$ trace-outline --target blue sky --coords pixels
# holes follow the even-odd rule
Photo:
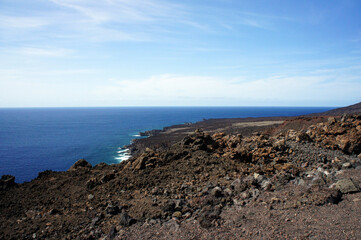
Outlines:
[[[211,0],[207,1],[113,0],[0,0],[0,107],[58,107],[81,106],[345,106],[361,101],[361,0],[320,0],[316,1],[260,0]]]

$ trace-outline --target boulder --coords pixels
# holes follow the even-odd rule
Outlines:
[[[117,231],[115,226],[112,226],[110,229],[109,233],[108,234],[109,239],[115,239],[117,234]]]
[[[172,217],[181,218],[182,217],[182,213],[179,211],[177,211],[173,213],[172,216]]]
[[[348,193],[358,192],[359,190],[356,184],[349,178],[345,179],[342,179],[336,182],[336,188],[340,190],[341,192],[345,194]]]
[[[165,212],[173,212],[175,210],[176,206],[176,205],[175,201],[171,200],[169,200],[163,205],[162,210]]]
[[[222,189],[220,187],[216,187],[212,189],[211,194],[215,197],[220,197],[224,194],[222,194]]]
[[[344,163],[342,164],[342,168],[346,168],[345,169],[353,167],[351,166],[353,165],[349,162]]]
[[[120,215],[119,225],[120,223],[120,225],[125,227],[133,225],[135,222],[136,224],[136,220],[130,217],[124,209],[123,209]]]
[[[231,187],[234,191],[239,192],[240,192],[244,191],[247,187],[246,183],[242,181],[240,180],[242,179],[238,179],[234,180],[231,184]]]
[[[0,180],[0,190],[6,190],[16,185],[15,181],[15,177],[11,175],[3,175]]]
[[[328,125],[329,123],[330,125],[336,123],[336,119],[333,117],[329,117],[327,123],[328,121]]]
[[[95,187],[101,183],[95,178],[93,178],[89,179],[86,183],[86,189],[89,190],[93,189]]]
[[[93,166],[84,159],[81,159],[79,160],[72,165],[68,170],[69,171],[74,171],[80,169],[91,169],[92,167]]]
[[[298,133],[296,137],[296,141],[299,142],[308,142],[312,141],[311,137],[305,132],[301,131],[303,132]]]
[[[101,177],[101,180],[100,178],[101,183],[105,183],[110,181],[111,180],[115,178],[115,174],[113,173],[108,173],[110,174],[106,174]]]
[[[200,226],[204,228],[209,228],[213,226],[214,226],[214,222],[215,220],[220,218],[221,211],[220,207],[217,206],[213,208],[209,206],[205,206],[201,211],[199,216],[198,219]]]
[[[102,214],[97,214],[97,216],[93,218],[91,222],[91,226],[93,226],[93,227],[99,223],[104,217],[104,215]]]
[[[276,150],[283,151],[287,149],[287,147],[285,139],[280,139],[282,140],[279,140],[273,143],[273,146]]]
[[[191,145],[194,141],[194,140],[191,136],[187,136],[181,141],[181,145],[183,146],[187,146]]]
[[[113,215],[115,215],[119,213],[120,212],[120,208],[117,206],[111,205],[113,204],[108,204],[108,205],[105,210],[106,212],[106,214]]]
[[[147,149],[147,150],[134,160],[128,163],[125,168],[131,168],[135,170],[141,170],[153,165],[154,165],[154,162],[158,159],[155,157],[155,153],[151,149]]]

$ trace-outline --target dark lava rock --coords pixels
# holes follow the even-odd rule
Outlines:
[[[16,185],[15,181],[15,177],[11,175],[3,175],[1,179],[0,180],[0,190],[5,190],[12,187]]]
[[[192,145],[191,144],[195,141],[194,140],[191,136],[187,136],[181,141],[181,145],[186,146]]]
[[[338,204],[341,200],[342,202],[342,193],[337,189],[318,187],[313,188],[311,192],[309,193],[305,199],[307,199],[308,204],[317,205],[315,206],[320,206],[331,203],[332,204]]]
[[[176,205],[175,201],[170,200],[166,202],[162,208],[163,211],[166,212],[173,212],[175,210],[176,206]]]
[[[117,206],[113,206],[112,204],[108,204],[108,205],[105,211],[106,211],[107,214],[111,215],[115,215],[119,213],[120,212],[120,208]]]
[[[222,196],[223,194],[222,193],[222,189],[219,187],[214,187],[216,188],[212,189],[211,193],[214,197],[218,197],[217,198]]]
[[[94,187],[100,184],[98,180],[96,178],[93,178],[89,179],[86,183],[86,189],[89,190],[93,189]]]
[[[125,210],[123,210],[120,215],[120,219],[119,224],[122,226],[130,226],[136,223],[136,220],[130,217]]]
[[[153,136],[160,133],[161,132],[163,131],[161,130],[155,129],[153,130],[146,131],[142,132],[139,132],[139,135],[142,136],[146,136],[148,137]]]
[[[209,228],[214,226],[214,220],[218,219],[220,218],[221,210],[221,209],[217,207],[213,208],[209,207],[211,206],[207,206],[203,208],[198,218],[199,224],[200,222],[201,227],[205,228]]]
[[[50,215],[53,215],[60,214],[60,211],[56,209],[51,209],[49,212]]]
[[[37,178],[39,179],[50,175],[55,172],[51,170],[46,170],[42,172],[39,172]]]
[[[108,235],[109,239],[114,239],[116,237],[117,231],[115,226],[112,226],[110,230]]]
[[[242,181],[240,180],[242,179],[238,179],[234,180],[231,184],[231,188],[237,192],[241,192],[245,190],[247,187],[246,183]]]
[[[342,193],[339,191],[330,191],[330,193],[327,198],[326,203],[338,204],[342,199]]]
[[[73,171],[79,169],[88,169],[92,168],[92,165],[89,163],[84,159],[80,159],[71,166],[68,171]]]
[[[100,181],[103,183],[105,183],[115,178],[115,174],[113,173],[109,173],[111,174],[107,174],[102,177]]]
[[[99,214],[94,218],[92,220],[91,225],[94,226],[101,220],[102,220],[104,216],[102,215],[104,214]]]
[[[274,188],[277,189],[275,190],[280,189],[291,180],[295,178],[290,174],[286,173],[282,174],[281,174],[274,176],[275,181],[274,182]]]
[[[297,135],[296,140],[298,142],[311,142],[312,140],[310,136],[306,133],[303,131],[302,131]]]

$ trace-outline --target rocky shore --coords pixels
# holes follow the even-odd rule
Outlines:
[[[194,123],[188,123],[170,126],[162,129],[153,130],[139,133],[142,136],[146,136],[149,138],[135,139],[133,140],[132,144],[124,147],[130,149],[132,155],[136,155],[142,152],[147,148],[156,149],[167,149],[175,143],[180,141],[185,137],[198,129],[201,129],[210,134],[218,132],[222,132],[226,134],[241,134],[244,136],[248,136],[257,131],[263,131],[280,125],[286,120],[295,119],[290,117],[266,117],[262,118],[241,118],[219,119],[209,119]]]
[[[360,239],[361,233],[361,114],[331,117],[268,118],[235,120],[209,120],[196,124],[182,125],[154,133],[152,137],[135,142],[133,152],[138,154],[128,160],[115,165],[100,164],[92,166],[84,160],[79,160],[66,172],[44,171],[33,181],[17,185],[12,176],[3,176],[0,182],[0,239]]]

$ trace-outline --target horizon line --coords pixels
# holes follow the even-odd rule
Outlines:
[[[134,106],[131,105],[127,106],[42,106],[20,107],[0,107],[0,109],[32,109],[37,108],[35,109],[58,108],[170,108],[200,108],[205,107],[203,108],[209,107],[216,108],[229,107],[227,108],[236,107],[281,107],[279,108],[286,107],[291,107],[296,108],[300,107],[300,108],[304,107],[315,108],[334,108],[350,106],[351,105],[323,106],[312,106],[308,105],[302,106],[294,106],[290,105],[286,106],[280,105],[265,106],[257,105],[251,106],[253,105],[238,105],[240,106],[228,105],[220,106],[210,105],[204,106],[206,105],[192,106],[187,105],[181,106],[165,106],[161,105],[149,106],[140,106],[136,105]]]

